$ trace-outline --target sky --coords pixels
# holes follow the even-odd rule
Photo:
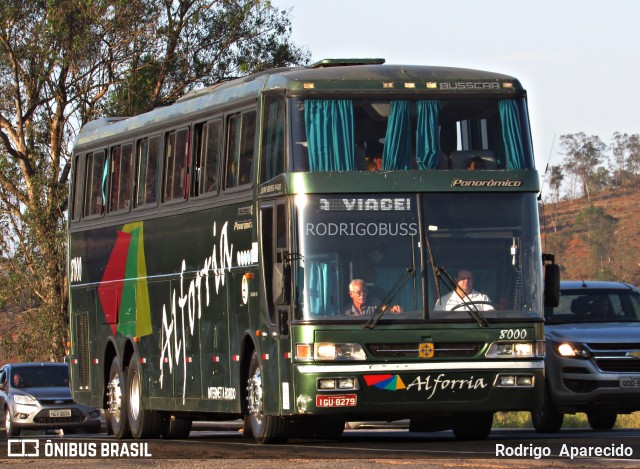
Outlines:
[[[560,164],[564,157],[559,143],[561,135],[580,132],[600,137],[604,143],[610,144],[614,133],[640,133],[640,0],[306,0],[271,0],[278,9],[291,9],[292,41],[310,51],[313,62],[327,58],[349,58],[382,57],[389,64],[410,64],[449,66],[493,71],[517,77],[527,91],[534,149],[537,167],[542,173],[547,165]]]

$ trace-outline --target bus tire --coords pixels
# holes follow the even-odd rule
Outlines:
[[[110,367],[109,378],[107,386],[107,408],[105,414],[108,425],[117,439],[125,439],[131,436],[128,420],[128,411],[126,378],[118,357],[114,357]]]
[[[139,357],[137,353],[132,356],[127,373],[127,386],[128,390],[127,403],[127,416],[132,437],[137,439],[156,438],[160,435],[162,428],[162,420],[160,414],[156,411],[144,409],[142,403],[142,377]]]
[[[454,415],[452,419],[452,429],[454,434],[458,440],[482,440],[487,438],[491,431],[493,420],[493,412],[471,412]]]
[[[188,437],[191,431],[192,425],[192,420],[188,418],[180,417],[173,415],[167,415],[163,426],[162,435],[164,439],[183,439]]]
[[[550,396],[547,383],[545,384],[545,388],[542,407],[531,412],[532,423],[535,429],[539,433],[555,433],[559,432],[562,426],[564,418],[564,414],[558,411]]]
[[[587,412],[587,416],[588,422],[590,426],[593,430],[611,430],[615,425],[617,418],[617,413],[615,412],[603,409],[595,409]]]
[[[250,425],[250,431],[256,441],[262,444],[274,444],[285,443],[288,439],[288,421],[282,417],[265,415],[263,411],[263,389],[262,372],[257,353],[253,351],[250,362],[249,370],[246,383],[246,400],[245,427]]]

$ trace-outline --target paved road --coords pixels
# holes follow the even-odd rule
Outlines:
[[[614,430],[607,432],[596,432],[589,430],[564,431],[553,435],[540,435],[531,430],[494,430],[486,441],[472,442],[457,441],[451,432],[425,433],[411,433],[403,429],[347,430],[339,440],[290,439],[287,445],[259,445],[248,439],[244,439],[234,426],[208,426],[198,425],[187,440],[160,440],[140,442],[121,442],[105,435],[90,435],[73,437],[49,436],[24,436],[25,440],[37,440],[41,455],[46,451],[70,452],[70,446],[75,444],[76,451],[90,451],[93,447],[96,457],[78,459],[64,458],[64,454],[59,454],[56,465],[84,467],[104,467],[106,461],[98,459],[104,447],[121,454],[108,463],[113,467],[213,467],[276,468],[290,467],[313,468],[344,468],[399,467],[403,469],[417,467],[485,467],[489,468],[536,467],[594,467],[639,468],[640,464],[640,430]],[[8,440],[0,441],[0,464],[26,463],[25,458],[7,458]],[[30,467],[51,467],[53,460],[42,458],[37,460],[29,458]],[[138,452],[151,457],[134,457]]]

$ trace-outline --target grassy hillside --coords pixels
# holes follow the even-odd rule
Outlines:
[[[584,240],[585,231],[576,226],[576,219],[589,205],[586,198],[541,205],[540,209],[543,251],[555,254],[557,263],[561,265],[562,279],[614,279],[640,286],[640,207],[637,202],[640,197],[640,190],[627,188],[602,192],[591,196],[591,204],[601,208],[609,215],[615,219],[615,230],[610,240],[611,250],[606,258],[608,273],[603,273],[602,262],[599,263],[591,248]]]

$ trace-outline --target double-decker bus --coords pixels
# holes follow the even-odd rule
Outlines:
[[[323,61],[310,66],[269,70],[191,93],[172,105],[131,118],[95,120],[83,127],[74,146],[69,218],[70,370],[74,400],[105,409],[108,431],[119,438],[185,437],[194,420],[244,420],[244,433],[262,443],[284,442],[291,436],[340,436],[347,421],[410,419],[410,431],[452,429],[457,439],[484,438],[490,433],[494,411],[528,411],[540,406],[544,380],[543,269],[536,195],[540,186],[532,152],[525,91],[515,78],[490,72],[438,67],[385,65],[382,59]],[[459,271],[473,277],[475,292],[468,295],[458,288]]]

